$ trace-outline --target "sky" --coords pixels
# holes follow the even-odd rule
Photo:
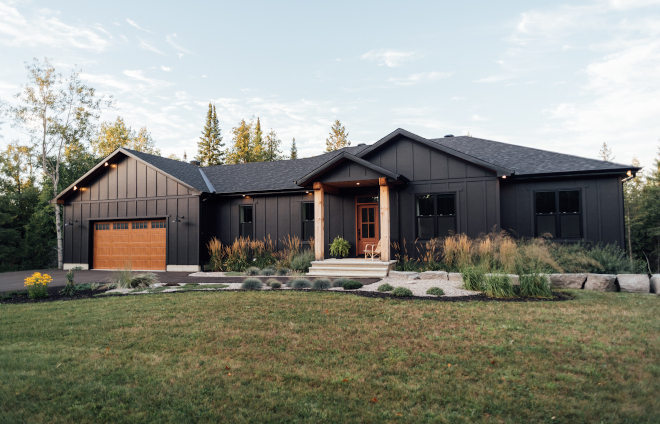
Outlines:
[[[287,154],[294,136],[301,158],[322,153],[333,120],[341,119],[353,144],[375,142],[399,127],[428,138],[470,134],[476,137],[595,158],[604,142],[611,146],[616,162],[629,164],[636,156],[646,168],[651,166],[660,146],[660,0],[522,1],[354,1],[185,1],[0,1],[0,99],[8,103],[27,81],[25,62],[48,57],[64,75],[76,66],[87,85],[116,100],[116,108],[103,111],[102,120],[113,120],[120,116],[135,129],[146,125],[164,155],[194,156],[210,101],[216,106],[225,144],[230,144],[231,130],[240,120],[260,117],[264,132],[275,129]],[[4,123],[0,144],[23,137]]]

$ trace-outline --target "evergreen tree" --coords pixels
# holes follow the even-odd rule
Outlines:
[[[257,117],[257,121],[254,128],[251,140],[252,150],[252,161],[256,162],[266,160],[264,157],[266,148],[264,143],[262,130],[259,117]]]
[[[290,153],[290,159],[298,159],[298,153],[295,138],[295,136],[292,141],[292,143]]]
[[[202,132],[202,136],[198,142],[198,151],[197,160],[199,160],[202,166],[210,166],[222,164],[224,154],[222,150],[224,146],[221,142],[220,130],[215,107],[210,102],[207,114],[206,123]]]
[[[604,142],[599,152],[599,156],[601,160],[609,162],[612,162],[615,158],[613,154],[612,155],[612,151],[608,146],[606,142]]]
[[[243,118],[238,126],[232,129],[232,146],[226,153],[227,163],[232,164],[255,162],[255,156],[253,152],[252,139],[252,127],[251,122],[249,125]]]
[[[280,150],[281,140],[279,140],[275,131],[271,129],[271,131],[267,134],[264,146],[265,146],[264,151],[262,157],[263,161],[275,161],[283,159],[282,154]]]
[[[349,134],[346,131],[344,126],[342,126],[340,121],[336,120],[331,129],[329,136],[326,140],[326,152],[330,152],[346,147],[350,146],[351,142],[347,139]]]

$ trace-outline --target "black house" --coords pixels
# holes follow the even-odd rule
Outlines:
[[[317,259],[328,258],[328,244],[338,235],[352,243],[351,256],[362,255],[366,243],[419,242],[457,232],[474,237],[494,229],[503,229],[518,237],[531,237],[550,233],[556,241],[585,241],[624,244],[623,180],[634,175],[639,168],[465,136],[427,139],[399,129],[372,145],[363,144],[305,159],[204,167],[120,148],[52,200],[64,206],[64,268],[118,269],[130,259],[133,269],[197,271],[207,259],[206,243],[214,236],[227,245],[239,236],[261,239],[271,237],[281,248],[283,238],[291,234],[307,240],[314,236]],[[391,249],[384,249],[382,260],[390,260]]]

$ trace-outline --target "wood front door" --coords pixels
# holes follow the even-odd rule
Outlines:
[[[366,205],[357,205],[357,254],[361,255],[365,253],[365,246],[369,244],[377,244],[379,240],[378,204],[370,204]]]
[[[101,222],[93,223],[93,269],[123,269],[129,262],[132,270],[166,270],[166,224],[164,220]]]

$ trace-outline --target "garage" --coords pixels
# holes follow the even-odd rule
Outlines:
[[[128,264],[134,270],[166,270],[166,225],[165,220],[141,220],[137,221],[111,221],[97,222],[93,224],[93,268],[109,270],[124,269]]]

